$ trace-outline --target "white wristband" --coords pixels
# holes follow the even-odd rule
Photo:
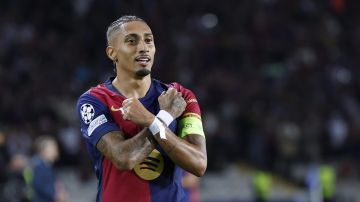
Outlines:
[[[158,133],[160,133],[160,138],[162,139],[166,139],[165,130],[165,128],[161,121],[156,117],[155,117],[153,122],[150,124],[149,129],[152,134],[155,135]]]
[[[164,110],[160,110],[156,116],[158,118],[166,124],[166,126],[169,126],[172,122],[174,119],[172,115],[171,114]]]

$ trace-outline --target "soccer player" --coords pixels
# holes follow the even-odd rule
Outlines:
[[[76,107],[80,117],[82,135],[85,140],[91,159],[92,158],[96,175],[99,181],[98,186],[97,202],[121,202],[125,201],[138,202],[156,201],[161,202],[168,202],[187,201],[181,183],[184,170],[197,176],[203,176],[207,166],[207,158],[205,140],[201,119],[200,109],[196,98],[192,92],[177,83],[165,84],[151,77],[151,70],[153,65],[155,52],[154,37],[150,28],[146,22],[137,16],[123,16],[109,26],[107,32],[107,39],[108,45],[106,49],[107,56],[115,63],[116,76],[110,78],[105,82],[89,90],[80,96]]]

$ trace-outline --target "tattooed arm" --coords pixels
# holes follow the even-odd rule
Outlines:
[[[126,108],[127,115],[130,116],[134,115],[140,117],[141,117],[141,121],[138,121],[138,124],[145,128],[130,139],[125,139],[123,132],[119,131],[113,131],[106,134],[101,138],[97,144],[97,149],[104,155],[109,158],[118,169],[126,170],[130,170],[134,168],[134,166],[143,161],[151,152],[156,146],[156,142],[153,136],[146,127],[151,123],[155,116],[145,109],[145,107],[136,99],[129,99],[131,100],[135,100],[131,106],[131,107]],[[123,115],[124,119],[128,117]]]
[[[206,142],[204,136],[196,134],[190,134],[183,138],[179,137],[178,135],[173,133],[170,129],[166,128],[166,139],[162,139],[159,135],[155,135],[155,139],[160,146],[164,149],[173,162],[187,171],[199,177],[204,175],[207,165],[207,161]],[[165,110],[170,113],[174,117],[179,117],[183,112],[185,108],[186,104],[180,93],[173,89],[169,88],[167,92],[160,95],[159,99],[160,108]]]
[[[129,139],[125,140],[123,133],[120,131],[113,131],[108,133],[101,137],[99,141],[96,146],[99,151],[105,156],[110,159],[116,168],[123,170],[131,170],[137,164],[143,161],[151,152],[155,147],[155,142],[153,137],[149,131],[145,128],[133,137]]]
[[[181,167],[185,170],[199,177],[201,177],[205,173],[207,165],[207,160],[206,143],[204,137],[196,134],[189,135],[184,139],[180,138],[169,129],[167,127],[166,132],[166,139],[161,139],[158,134],[154,137],[158,143],[165,151],[174,163]]]

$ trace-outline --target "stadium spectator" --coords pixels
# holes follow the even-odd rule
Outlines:
[[[39,136],[35,141],[36,157],[35,155],[32,161],[32,177],[31,185],[32,183],[33,196],[31,196],[31,202],[65,202],[67,195],[64,189],[61,184],[56,177],[56,173],[53,167],[54,162],[58,159],[59,155],[58,146],[56,141],[53,137],[49,136]]]

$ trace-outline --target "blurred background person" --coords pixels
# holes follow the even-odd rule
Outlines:
[[[15,202],[29,202],[28,192],[28,188],[25,180],[23,174],[25,168],[29,166],[29,161],[28,157],[23,154],[19,153],[11,156],[9,161],[8,168],[7,172],[5,172],[6,176],[6,180],[3,187],[2,194],[3,198],[0,198],[2,201]]]
[[[257,170],[253,179],[253,190],[255,198],[254,202],[265,202],[269,201],[269,200],[271,193],[272,182],[271,175],[265,171],[261,170]]]
[[[3,188],[4,190],[4,185],[6,181],[7,177],[7,167],[9,159],[8,153],[6,147],[6,137],[4,132],[0,128],[0,201],[6,200],[4,198],[3,200],[4,193]]]
[[[200,178],[192,174],[185,171],[184,172],[182,182],[182,187],[183,185],[186,196],[186,200],[190,202],[199,202],[201,201],[200,194]]]
[[[58,181],[53,165],[55,161],[59,158],[58,144],[54,138],[50,136],[39,136],[35,141],[35,146],[36,154],[32,160],[32,179],[31,186],[32,184],[33,195],[31,201],[34,202],[66,202],[67,195],[63,186],[60,181]]]

